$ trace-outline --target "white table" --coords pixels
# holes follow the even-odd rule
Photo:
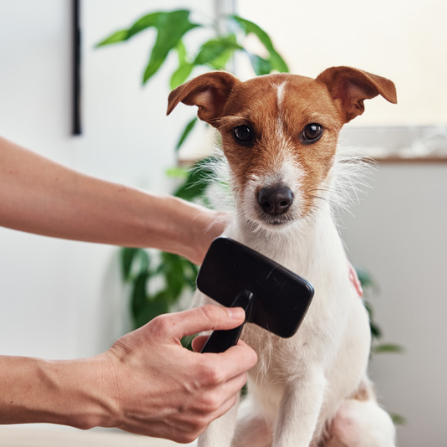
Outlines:
[[[0,447],[144,447],[178,447],[181,445],[174,442],[165,440],[134,435],[121,432],[99,431],[85,431],[73,429],[66,427],[35,427],[15,425],[13,426],[0,426]],[[187,444],[192,447],[194,444]]]

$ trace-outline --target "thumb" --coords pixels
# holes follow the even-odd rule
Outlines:
[[[239,307],[233,308],[229,308],[213,305],[206,305],[204,306],[168,315],[167,317],[172,320],[170,325],[171,329],[168,335],[179,339],[185,336],[195,334],[199,332],[210,330],[225,330],[232,329],[242,324],[245,318],[245,313],[243,309]]]

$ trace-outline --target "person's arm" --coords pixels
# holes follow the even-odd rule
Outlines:
[[[174,197],[146,193],[132,188],[90,177],[64,167],[0,137],[0,226],[53,237],[133,247],[152,247],[182,255],[196,263],[200,263],[211,241],[223,231],[226,219],[224,215],[195,205]]]
[[[175,314],[168,314],[156,318],[143,327],[122,337],[106,353],[90,358],[78,360],[52,361],[19,357],[0,357],[0,424],[46,422],[73,426],[78,428],[87,429],[97,426],[108,427],[117,427],[130,432],[151,436],[167,438],[179,442],[190,442],[199,436],[213,420],[225,413],[235,404],[238,394],[246,379],[246,371],[256,364],[256,353],[242,342],[220,354],[202,354],[189,351],[181,346],[180,340],[182,336],[210,329],[231,329],[241,324],[246,316],[241,308],[231,309],[209,305],[203,307]]]

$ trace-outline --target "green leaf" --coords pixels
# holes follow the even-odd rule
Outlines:
[[[97,47],[120,42],[126,41],[145,30],[151,28],[155,28],[157,32],[157,36],[149,58],[143,77],[143,83],[146,83],[159,69],[165,60],[169,52],[173,49],[178,46],[182,38],[188,31],[201,26],[189,20],[190,10],[176,10],[165,12],[161,11],[145,15],[136,21],[129,29],[120,30],[114,33],[99,43]]]
[[[151,300],[147,300],[143,307],[139,309],[138,314],[134,316],[135,324],[136,328],[143,326],[154,318],[158,316],[169,312],[169,303],[164,294],[161,292]]]
[[[254,34],[256,35],[269,53],[269,61],[273,69],[275,69],[280,72],[289,72],[289,69],[286,63],[279,53],[276,50],[268,34],[261,28],[256,24],[246,19],[240,17],[236,15],[232,15],[228,18],[239,27],[245,34],[245,35]]]
[[[183,347],[191,351],[193,350],[192,347],[192,342],[197,335],[186,335],[188,336],[184,336],[181,340],[181,343]]]
[[[226,69],[229,62],[235,51],[234,49],[229,49],[224,51],[223,51],[220,56],[212,60],[208,65],[215,70],[224,70]]]
[[[184,62],[186,63],[181,63],[177,69],[173,73],[170,79],[170,89],[172,90],[174,89],[185,82],[190,75],[194,67],[194,65],[190,63]]]
[[[110,44],[122,42],[127,40],[139,33],[147,29],[156,25],[160,19],[161,14],[165,14],[162,12],[156,12],[144,16],[139,19],[128,29],[123,29],[116,32],[111,35],[100,43],[95,46],[98,47]]]
[[[183,167],[174,167],[172,168],[167,168],[166,173],[167,177],[172,178],[186,180],[188,176],[188,169]]]
[[[371,275],[366,270],[356,267],[355,269],[359,280],[363,288],[366,288],[374,285],[374,282]]]
[[[139,19],[129,28],[128,33],[128,39],[138,34],[143,31],[152,27],[157,27],[162,18],[167,12],[158,11],[158,12],[151,13],[144,16]]]
[[[390,416],[392,420],[395,425],[403,425],[407,423],[406,418],[405,418],[402,416],[394,413],[390,413]]]
[[[182,40],[180,40],[176,46],[175,48],[177,51],[177,52],[179,63],[183,63],[187,62],[187,51],[185,46]]]
[[[182,84],[188,78],[192,71],[195,66],[189,62],[187,58],[187,51],[185,46],[182,40],[180,40],[175,48],[177,52],[179,64],[178,68],[173,73],[170,80],[170,86],[171,90]]]
[[[267,60],[257,55],[249,53],[250,62],[251,62],[254,71],[257,76],[265,75],[270,73],[274,69],[273,68],[269,60]]]
[[[112,44],[123,42],[129,38],[129,33],[127,29],[123,29],[118,31],[117,31],[102,41],[95,45],[96,48],[107,45]]]
[[[179,297],[185,285],[183,265],[180,256],[171,253],[163,252],[162,255],[162,262],[160,271],[164,274],[166,285],[165,294],[167,298],[171,303],[176,301]]]
[[[196,280],[199,270],[198,266],[191,262],[185,258],[180,258],[182,261],[184,265],[183,269],[184,273],[184,276],[186,283],[190,288],[193,292],[196,288]]]
[[[143,272],[148,270],[149,266],[149,256],[147,252],[143,249],[139,248],[130,248],[126,247],[121,249],[121,266],[122,274],[124,281],[132,281],[132,271],[137,262],[139,262],[138,269],[138,273]]]
[[[399,353],[403,352],[403,347],[399,345],[395,344],[381,344],[372,347],[372,352],[376,354],[379,353]]]
[[[186,139],[189,135],[198,121],[198,117],[195,117],[187,124],[176,146],[175,150],[178,151],[183,144]]]
[[[211,64],[217,59],[222,58],[223,53],[227,53],[225,58],[228,58],[228,54],[231,56],[235,50],[243,50],[243,47],[238,44],[236,38],[237,37],[233,34],[209,40],[202,45],[194,61],[194,65],[204,65]]]
[[[211,158],[208,159],[202,160],[196,163],[190,171],[186,182],[175,191],[174,195],[185,200],[191,201],[199,197],[203,197],[206,189],[208,186],[214,172],[208,166]]]
[[[272,67],[281,73],[289,73],[289,68],[287,64],[279,53],[275,50],[270,52],[270,62],[272,65]]]
[[[137,250],[136,248],[129,248],[125,247],[120,250],[121,265],[122,277],[124,281],[129,281],[133,261],[135,257]]]
[[[255,23],[236,15],[232,15],[228,18],[239,26],[239,28],[243,30],[246,35],[253,33],[258,37],[261,42],[269,52],[271,51],[275,51],[273,44],[268,34],[261,28]]]
[[[143,83],[145,83],[156,73],[163,63],[171,50],[176,47],[184,35],[190,30],[200,26],[200,25],[190,22],[189,17],[189,11],[185,10],[176,10],[176,11],[160,13],[154,26],[157,30],[157,37],[151,52],[149,61],[146,67],[143,78]]]
[[[149,272],[145,271],[138,274],[133,284],[133,288],[131,296],[131,306],[132,314],[135,318],[139,315],[141,311],[146,305],[147,299],[148,299],[147,295],[146,286],[148,280],[150,276]]]
[[[382,336],[382,332],[378,325],[371,321],[370,322],[370,326],[372,337],[379,338],[383,337]]]

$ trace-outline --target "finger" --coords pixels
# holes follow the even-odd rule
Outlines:
[[[239,393],[234,393],[236,394],[231,395],[221,406],[210,415],[212,421],[222,416],[230,410],[236,403],[237,402]]]
[[[239,341],[237,345],[230,348],[224,352],[219,354],[211,353],[205,353],[200,355],[206,360],[211,359],[213,369],[219,372],[219,376],[222,382],[225,382],[251,369],[257,363],[257,356],[255,351],[243,342]]]
[[[224,401],[234,394],[238,394],[247,382],[247,373],[244,373],[232,378],[223,384],[221,389],[222,391],[222,397]]]
[[[185,336],[208,330],[225,330],[232,329],[242,324],[245,318],[245,311],[241,308],[229,308],[213,305],[206,305],[201,307],[181,312],[163,315],[162,317],[159,317],[159,322],[163,322],[164,328],[164,333],[170,337],[174,337],[179,339]]]
[[[206,335],[201,336],[196,336],[192,342],[192,347],[195,352],[201,352],[202,349],[208,338],[209,337]]]

